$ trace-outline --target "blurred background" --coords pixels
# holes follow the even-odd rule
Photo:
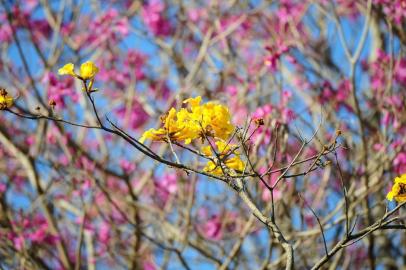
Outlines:
[[[406,78],[406,0],[351,0],[209,1],[155,0],[146,1],[64,0],[0,0],[0,84],[14,99],[13,106],[0,112],[0,268],[6,269],[283,269],[287,264],[287,254],[272,230],[261,222],[229,183],[200,174],[208,161],[196,154],[207,143],[196,141],[188,146],[146,141],[146,145],[162,159],[194,169],[197,173],[164,164],[140,152],[121,136],[100,128],[92,104],[80,81],[70,76],[58,76],[58,68],[73,62],[77,71],[83,62],[92,61],[100,68],[93,85],[99,90],[91,94],[97,112],[105,126],[113,130],[119,128],[135,139],[139,139],[145,130],[162,126],[159,118],[172,108],[181,109],[183,99],[202,95],[202,103],[214,102],[228,106],[235,128],[252,135],[243,142],[236,135],[232,142],[240,145],[241,158],[246,164],[243,180],[246,192],[264,216],[271,217],[293,249],[294,269],[401,269],[406,263],[405,208],[390,212],[397,205],[385,198],[396,176],[406,173],[405,116]],[[251,119],[263,119],[263,125],[257,127]]]

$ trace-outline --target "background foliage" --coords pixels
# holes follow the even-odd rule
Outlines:
[[[14,107],[0,112],[0,265],[3,269],[150,269],[319,269],[399,269],[406,263],[404,209],[385,199],[393,178],[406,172],[405,119],[406,75],[406,0],[206,1],[151,0],[147,1],[36,0],[16,1],[0,0],[0,85],[15,98]],[[246,167],[236,178],[225,174],[217,177],[204,175],[205,160],[198,154],[203,143],[196,141],[186,147],[181,141],[171,143],[146,141],[147,150],[137,140],[146,129],[160,127],[160,117],[172,108],[181,109],[183,99],[199,96],[206,102],[215,101],[228,107],[237,130],[232,140],[238,147]],[[70,61],[77,66],[90,59],[100,68],[93,84],[99,91],[92,93],[83,92],[81,81],[68,76],[57,76],[57,70]]]

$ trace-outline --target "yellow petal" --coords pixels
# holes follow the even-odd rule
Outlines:
[[[212,155],[211,146],[209,145],[202,147],[201,151],[204,155],[209,156],[211,156]]]
[[[239,171],[243,171],[245,166],[245,165],[239,157],[232,157],[225,162],[226,166],[232,169],[238,170]]]
[[[58,74],[61,75],[65,75],[76,76],[76,74],[74,72],[74,64],[70,63],[68,63],[58,70]]]
[[[183,103],[189,103],[192,108],[199,106],[199,105],[201,101],[201,96],[197,96],[196,98],[190,98],[183,101]]]
[[[192,139],[190,138],[186,138],[188,139],[185,139],[184,143],[187,145],[191,143]]]
[[[389,192],[388,193],[386,197],[389,201],[392,201],[394,196],[393,192],[391,191]]]
[[[395,183],[400,184],[405,184],[406,186],[406,174],[401,175],[400,177],[396,177],[395,179]]]
[[[402,195],[398,195],[394,197],[397,202],[401,203],[406,201],[406,194],[400,194]]]
[[[152,128],[144,132],[140,139],[138,140],[142,143],[144,143],[146,139],[156,140],[160,138],[156,135],[157,132],[158,131]]]
[[[210,173],[214,175],[221,175],[222,173],[222,172],[221,168],[211,161],[209,161],[206,165],[204,169],[202,170],[209,173]]]

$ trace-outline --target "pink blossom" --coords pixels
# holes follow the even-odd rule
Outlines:
[[[24,1],[24,5],[22,5],[22,7],[24,10],[24,11],[29,13],[33,11],[35,7],[39,4],[39,1],[37,0],[26,0]]]
[[[170,196],[175,194],[178,190],[177,181],[178,176],[174,173],[165,173],[163,176],[158,178],[154,183],[155,183],[156,193],[159,199],[164,203],[166,203]]]
[[[406,18],[406,0],[374,0],[374,4],[378,5],[382,5],[384,13],[390,18],[397,24],[401,25],[403,20]]]
[[[124,121],[125,126],[134,129],[136,129],[140,127],[146,123],[149,118],[149,116],[144,109],[141,103],[140,103],[135,99],[134,99],[131,106],[127,108],[126,104],[124,104],[116,110],[117,116]]]
[[[259,126],[255,132],[252,137],[252,140],[257,144],[263,143],[267,145],[270,141],[271,137],[271,131],[270,127],[265,125],[266,126]],[[261,118],[265,120],[265,124],[270,119],[272,110],[273,110],[273,106],[270,104],[268,104],[258,108],[252,115],[252,119],[257,119]]]
[[[381,120],[381,124],[385,125],[383,126],[388,126],[391,122],[393,118],[392,114],[388,111],[385,109],[383,109],[382,112],[383,116]]]
[[[147,4],[142,7],[141,11],[141,15],[144,22],[148,29],[155,35],[160,35],[165,36],[171,33],[171,28],[168,20],[164,16],[165,5],[162,1],[158,0],[150,0]]]
[[[73,85],[74,81],[73,78],[69,77],[58,78],[51,72],[46,72],[42,78],[42,82],[47,86],[47,90],[48,100],[54,100],[56,103],[56,107],[65,108],[66,104],[67,98],[69,98],[74,102],[78,102],[79,98],[78,94],[75,90]]]
[[[207,11],[205,9],[201,8],[191,8],[193,9],[189,9],[187,13],[188,17],[192,22],[197,23],[202,20],[206,19],[207,15]]]
[[[300,3],[295,3],[295,1],[289,0],[282,0],[279,8],[276,12],[276,15],[282,24],[287,24],[291,21],[294,21],[300,19],[303,7],[303,4],[299,2]]]
[[[36,230],[31,234],[29,235],[29,239],[33,242],[41,243],[46,236],[46,228],[40,228]]]
[[[121,16],[116,9],[108,9],[93,21],[89,24],[90,31],[90,35],[87,36],[87,43],[93,43],[93,45],[99,45],[103,44],[108,41],[108,42],[117,41],[121,38],[127,36],[129,32],[129,23],[127,18]]]
[[[341,15],[346,15],[350,17],[350,19],[355,20],[359,15],[359,11],[357,7],[356,2],[352,0],[337,0],[337,5],[339,8],[338,13]]]
[[[0,183],[0,195],[6,191],[7,189],[7,185],[5,183],[1,182]]]
[[[238,88],[234,85],[230,85],[226,87],[226,92],[231,96],[235,96],[238,92]]]
[[[114,190],[116,192],[120,192],[123,194],[127,194],[128,192],[128,188],[126,184],[122,181],[120,181],[116,178],[112,177],[109,177],[107,180],[107,185],[110,190]]]
[[[123,170],[124,172],[128,174],[132,172],[135,168],[135,164],[134,163],[129,161],[125,159],[121,159],[120,162],[120,166]]]
[[[199,209],[198,215],[200,222],[199,220],[198,230],[207,238],[213,240],[221,240],[224,236],[225,233],[230,233],[238,231],[237,224],[236,220],[238,219],[237,214],[232,212],[226,212],[219,214],[213,214],[209,216],[208,209],[204,207]]]
[[[81,226],[83,225],[85,230],[91,233],[93,233],[95,232],[95,228],[94,226],[88,218],[84,218],[83,216],[80,216],[76,218],[75,223]]]
[[[281,103],[285,105],[288,103],[292,96],[292,93],[288,90],[283,90],[281,99]]]
[[[36,136],[34,135],[30,135],[26,137],[25,142],[28,144],[26,145],[30,145],[30,146],[35,144],[35,142]]]
[[[64,166],[67,166],[69,164],[69,160],[68,156],[67,156],[63,154],[64,155],[60,155],[58,159],[59,163]]]
[[[380,151],[384,150],[384,145],[380,143],[377,143],[373,145],[373,149],[376,151]]]
[[[212,215],[206,222],[200,226],[200,229],[205,237],[206,237],[213,240],[221,240],[223,236],[222,227],[221,217],[217,215]]]
[[[404,59],[400,59],[396,65],[394,72],[394,77],[396,81],[397,82],[402,85],[405,86],[406,86],[406,58],[402,58]],[[406,1],[405,2],[406,4]]]
[[[280,40],[279,39],[276,43],[269,46],[264,47],[269,53],[269,55],[265,57],[264,62],[265,66],[267,66],[270,70],[270,71],[274,72],[277,70],[277,66],[279,61],[283,54],[287,53],[289,51],[289,47],[286,45],[284,41]]]
[[[292,109],[288,108],[282,108],[282,116],[281,121],[284,123],[288,123],[295,119],[296,118],[296,114],[295,113]]]
[[[109,241],[111,236],[110,233],[111,227],[108,223],[103,221],[99,226],[98,231],[99,240],[104,244],[107,245],[108,241]]]
[[[12,31],[10,26],[8,23],[4,23],[6,22],[6,19],[5,14],[0,14],[0,42],[2,42],[7,43],[11,41],[12,37]]]
[[[328,81],[324,81],[322,85],[321,93],[319,97],[321,103],[324,104],[330,102],[332,98],[333,98],[335,94],[334,95],[334,90],[330,82]]]
[[[147,261],[148,262],[144,262],[143,265],[143,269],[146,270],[155,270],[157,269],[154,263]]]
[[[21,251],[24,245],[24,237],[20,235],[18,236],[17,236],[12,239],[14,246],[17,249],[15,250]]]
[[[76,163],[78,167],[82,168],[87,171],[91,171],[90,172],[94,171],[95,167],[95,165],[94,161],[90,160],[85,156],[84,157],[83,155],[79,157],[77,163]]]
[[[304,221],[306,225],[306,226],[310,227],[313,227],[315,224],[315,218],[313,214],[309,213],[305,213],[304,217]]]
[[[341,81],[339,85],[338,85],[336,97],[335,97],[338,102],[340,102],[345,103],[348,99],[350,95],[351,91],[351,82],[348,80],[345,80]]]
[[[401,174],[406,173],[406,152],[401,152],[399,153],[398,153],[393,161],[393,165],[395,170],[397,174]]]

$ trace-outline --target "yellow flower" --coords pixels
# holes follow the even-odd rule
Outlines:
[[[140,140],[143,143],[147,138],[156,141],[167,141],[168,138],[173,141],[184,141],[185,144],[189,144],[194,140],[199,138],[203,140],[207,137],[219,138],[226,141],[235,129],[231,122],[231,116],[226,106],[211,102],[201,105],[201,97],[199,97],[186,99],[183,103],[189,104],[189,108],[183,108],[178,111],[176,111],[173,107],[163,119],[163,127],[157,130],[153,129],[144,132]]]
[[[83,63],[80,68],[80,77],[85,80],[92,79],[93,79],[96,74],[97,74],[99,70],[97,66],[92,62],[90,61],[86,61],[88,62]]]
[[[188,99],[183,102],[189,103],[191,107],[191,111],[189,114],[189,118],[194,122],[200,130],[200,137],[204,138],[204,135],[222,139],[223,140],[227,140],[234,130],[235,129],[231,121],[231,115],[227,107],[223,105],[210,102],[199,106],[201,97],[199,96],[193,99]]]
[[[391,201],[394,199],[399,203],[404,202],[406,201],[406,174],[404,174],[399,177],[396,177],[394,180],[395,183],[394,184],[392,187],[391,191],[386,195],[387,199]]]
[[[218,151],[217,153],[220,158],[222,164],[220,165],[217,157],[214,158],[216,162],[210,161],[209,160],[203,170],[207,172],[211,173],[215,175],[223,175],[225,171],[225,173],[232,175],[236,175],[236,171],[242,172],[245,168],[245,163],[241,159],[239,154],[236,150],[237,146],[233,144],[229,144],[224,141],[218,141],[215,143]],[[204,155],[208,156],[212,156],[212,151],[210,146],[204,146],[201,150]],[[223,168],[220,167],[223,165]]]
[[[58,70],[58,74],[60,75],[64,75],[77,76],[74,72],[74,64],[70,63],[68,63]]]
[[[0,110],[3,110],[9,108],[13,105],[14,101],[13,97],[10,96],[5,89],[0,89]]]
[[[93,79],[96,74],[97,74],[99,70],[97,66],[92,62],[91,61],[87,61],[80,66],[80,70],[79,75],[74,72],[74,64],[72,63],[68,63],[58,70],[58,74],[61,75],[69,75],[74,77],[78,77],[84,80]]]

